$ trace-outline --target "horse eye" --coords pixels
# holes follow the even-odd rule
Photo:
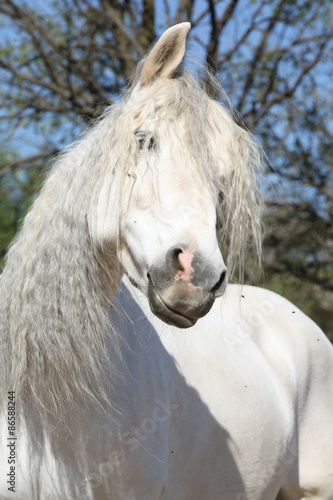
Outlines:
[[[136,138],[139,146],[139,149],[142,149],[144,144],[146,140],[146,133],[143,131],[139,131],[135,133]]]
[[[137,139],[139,147],[139,150],[142,150],[145,146],[149,152],[151,150],[155,147],[156,143],[156,140],[154,136],[150,136],[148,132],[143,131],[139,131],[135,134]]]
[[[151,136],[149,140],[148,146],[148,150],[150,150],[154,148],[155,148],[156,144],[156,140],[154,136]]]

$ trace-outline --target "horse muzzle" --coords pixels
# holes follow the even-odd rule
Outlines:
[[[220,296],[224,293],[228,279],[227,270],[222,261],[218,266],[210,266],[199,253],[194,254],[182,244],[168,250],[164,266],[151,266],[148,271],[148,286],[147,295],[151,310],[155,315],[168,324],[181,328],[188,328],[194,325],[197,321],[208,313],[213,305],[216,297]]]

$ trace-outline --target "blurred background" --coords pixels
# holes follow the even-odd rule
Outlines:
[[[248,280],[277,292],[290,299],[318,323],[333,340],[333,106],[333,0],[38,0],[0,0],[0,261],[4,256],[8,245],[15,234],[55,154],[86,129],[108,104],[118,100],[123,89],[131,77],[137,62],[161,33],[171,25],[185,20],[192,23],[187,50],[190,55],[209,67],[222,84],[236,110],[240,113],[246,126],[264,147],[267,157],[266,180],[262,188],[266,199],[263,273],[255,279],[249,275]]]

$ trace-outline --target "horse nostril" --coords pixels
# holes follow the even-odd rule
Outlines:
[[[175,247],[170,249],[167,253],[167,257],[166,258],[168,266],[174,271],[184,271],[184,268],[179,259],[179,255],[185,251],[181,248],[179,247]]]
[[[219,280],[218,281],[211,290],[211,294],[212,292],[217,298],[219,295],[219,294],[215,292],[218,292],[222,285],[227,279],[227,272],[228,271],[224,270],[221,275]]]

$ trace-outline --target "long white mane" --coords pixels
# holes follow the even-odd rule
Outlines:
[[[9,250],[0,283],[1,307],[0,363],[2,391],[16,391],[18,401],[39,407],[60,418],[64,407],[78,413],[83,401],[92,403],[103,394],[101,372],[106,363],[105,334],[107,327],[107,310],[121,278],[122,268],[118,261],[116,250],[110,256],[95,240],[90,230],[102,185],[113,182],[117,183],[120,201],[125,176],[134,172],[137,147],[135,133],[142,128],[148,119],[157,127],[160,121],[167,119],[175,124],[180,116],[185,117],[188,124],[187,139],[207,184],[220,189],[219,220],[221,248],[228,262],[229,270],[243,270],[249,250],[260,256],[261,231],[260,226],[261,206],[257,186],[257,180],[261,165],[260,151],[249,133],[234,123],[230,110],[209,97],[201,82],[186,71],[181,71],[171,79],[159,79],[143,91],[134,83],[121,102],[106,110],[105,114],[83,138],[60,155]],[[214,166],[218,160],[225,165],[224,176],[217,175]],[[111,330],[110,341],[116,351],[118,343],[118,333]],[[122,213],[114,213],[114,217],[121,217]]]

